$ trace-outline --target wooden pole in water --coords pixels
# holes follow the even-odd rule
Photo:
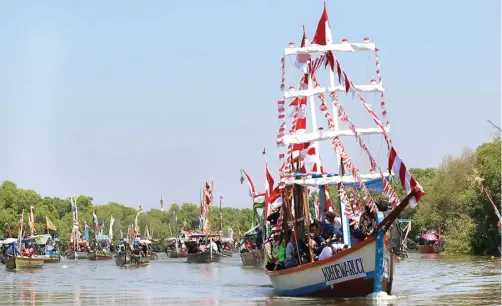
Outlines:
[[[314,262],[313,252],[312,245],[312,241],[310,233],[310,222],[308,206],[307,193],[307,187],[303,187],[302,189],[303,197],[303,201],[304,215],[306,226],[308,238],[309,253],[310,255],[311,262]]]

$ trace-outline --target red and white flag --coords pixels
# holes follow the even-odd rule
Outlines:
[[[311,55],[307,53],[308,54],[298,54],[296,58],[295,65],[298,69],[303,69],[306,67],[306,63],[311,59]],[[310,43],[306,36],[305,27],[303,27],[303,35],[301,44],[301,48],[310,46]]]
[[[332,35],[330,27],[328,15],[327,10],[325,5],[323,12],[323,13],[319,21],[318,26],[311,44],[324,45],[328,45],[332,43]]]
[[[411,207],[415,207],[417,203],[425,193],[420,185],[406,167],[395,151],[394,147],[390,147],[389,156],[389,163],[388,167],[389,169],[389,173],[393,172],[394,178],[399,181],[403,189],[408,193],[418,187],[419,191],[415,197],[410,199],[409,203]]]

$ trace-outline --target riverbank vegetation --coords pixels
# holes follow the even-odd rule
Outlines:
[[[500,211],[501,161],[501,138],[497,138],[480,146],[475,150],[464,150],[460,156],[446,156],[438,168],[418,169],[411,170],[427,193],[416,208],[407,208],[401,217],[411,219],[413,230],[409,237],[414,238],[421,228],[434,229],[441,227],[442,237],[448,253],[496,254],[500,241],[497,226],[498,219],[487,197],[481,193],[480,181],[485,187]],[[30,206],[34,206],[35,227],[38,234],[47,233],[46,216],[56,226],[59,238],[65,242],[69,239],[72,227],[72,213],[70,199],[41,197],[36,191],[18,188],[14,182],[4,181],[0,188],[0,232],[7,238],[10,230],[13,237],[17,237],[20,214],[24,209],[24,232],[28,232],[28,217]],[[173,236],[179,231],[181,226],[186,226],[191,229],[197,229],[199,225],[199,205],[185,203],[181,205],[174,204],[166,211],[154,209],[140,213],[139,224],[143,234],[146,224],[154,238],[164,238]],[[119,239],[121,229],[125,235],[128,226],[133,224],[137,209],[115,203],[100,205],[94,204],[92,197],[82,195],[76,198],[82,233],[85,220],[91,226],[93,209],[96,210],[100,226],[104,223],[104,234],[109,233],[110,215],[114,218],[113,234],[114,240]],[[241,209],[226,207],[222,209],[223,223],[223,232],[226,236],[230,226],[236,235],[250,229],[254,211],[250,209]],[[211,230],[215,231],[219,230],[219,209],[212,206],[210,217]],[[330,188],[330,196],[333,201],[337,198],[336,188]],[[401,197],[405,196],[401,189]],[[248,200],[243,193],[243,199]]]

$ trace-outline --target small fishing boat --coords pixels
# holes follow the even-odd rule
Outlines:
[[[190,263],[203,263],[220,262],[221,258],[221,255],[217,253],[208,251],[204,251],[202,252],[192,253],[188,253],[187,256],[187,262]]]
[[[243,240],[241,241],[242,247],[240,251],[240,256],[243,266],[248,267],[256,267],[263,268],[264,258],[264,249],[256,247],[257,235],[256,229],[262,225],[261,223],[256,226],[252,228],[247,232],[243,236]]]
[[[206,182],[202,191],[201,189],[200,210],[200,226],[201,234],[192,233],[189,237],[189,240],[185,242],[188,251],[187,258],[187,263],[204,263],[219,262],[221,258],[221,254],[219,254],[217,245],[212,239],[219,239],[222,235],[210,233],[210,207],[213,202],[214,182],[210,185]]]
[[[151,259],[158,259],[157,253],[152,251],[152,243],[150,240],[146,239],[141,239],[138,237],[137,236],[134,240],[134,248],[138,248],[141,245],[146,245],[147,249],[147,256]]]
[[[182,238],[170,238],[165,240],[168,244],[168,248],[167,255],[170,258],[186,258],[188,254],[188,252],[185,244],[185,240]]]
[[[113,259],[113,254],[107,250],[98,248],[88,253],[88,259],[91,260],[109,260]]]
[[[263,268],[264,258],[264,250],[262,249],[256,249],[251,251],[241,252],[240,255],[241,261],[244,267],[254,267]]]
[[[417,246],[418,251],[423,254],[438,253],[442,252],[444,250],[443,247],[442,243],[440,240],[440,236],[437,232],[433,230],[429,230],[424,233],[422,233],[422,235],[418,237]]]
[[[13,256],[9,256],[6,261],[5,264],[7,270],[24,270],[39,269],[43,267],[44,263],[44,257],[40,256],[36,256],[36,255],[31,257],[25,256],[20,256],[17,255]]]
[[[188,250],[187,259],[187,263],[204,263],[219,262],[222,256],[218,252],[217,247],[213,241],[213,237],[219,237],[218,234],[194,234],[189,238],[195,240],[186,241],[186,245]],[[199,244],[199,239],[204,239],[202,243],[203,244]]]
[[[220,241],[221,249],[221,253],[223,257],[232,257],[234,252],[232,247],[233,243],[233,229],[229,226],[227,237],[221,237]],[[220,227],[220,229],[220,235],[222,232]]]
[[[186,250],[179,250],[171,249],[173,250],[168,250],[168,254],[167,254],[169,258],[186,258],[188,255],[188,251]]]
[[[131,250],[127,250],[121,246],[121,250],[114,256],[116,265],[121,267],[142,266],[148,265],[150,262],[150,256],[145,256],[142,254],[134,254]]]
[[[76,252],[72,252],[68,254],[67,255],[67,259],[76,260],[89,259],[89,254],[86,252],[82,252],[78,251]]]
[[[60,261],[60,256],[59,252],[54,252],[52,253],[45,253],[47,254],[43,255],[44,257],[44,263],[59,263]]]
[[[19,226],[18,240],[21,242],[21,246],[30,246],[30,249],[23,251],[23,253],[19,250],[17,245],[17,241],[12,241],[9,247],[12,252],[6,251],[12,255],[8,256],[5,262],[6,270],[12,270],[16,271],[23,270],[39,269],[43,267],[44,263],[44,258],[40,256],[34,255],[34,250],[30,244],[36,239],[26,239],[26,243],[21,239],[23,232],[24,208],[20,217]],[[29,215],[30,228],[33,233],[34,224],[33,210],[30,216]],[[31,206],[31,211],[33,208]]]
[[[240,181],[242,185],[247,179],[249,186],[249,194],[252,199],[253,215],[253,220],[251,228],[241,236],[241,241],[239,242],[240,248],[235,248],[234,252],[240,253],[241,261],[244,267],[256,267],[263,268],[264,258],[264,253],[262,243],[264,236],[263,230],[264,226],[263,214],[265,205],[265,193],[260,193],[255,190],[254,184],[247,172],[242,168],[240,169],[241,175]],[[261,241],[257,241],[258,234],[260,234]],[[256,246],[257,243],[261,245]]]

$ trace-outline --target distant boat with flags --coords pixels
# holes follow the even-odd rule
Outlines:
[[[86,221],[84,224],[84,229],[85,233],[84,240],[80,240],[79,220],[78,216],[77,197],[74,191],[74,196],[70,198],[71,205],[73,214],[72,215],[72,230],[70,238],[70,242],[71,244],[67,255],[67,259],[73,260],[88,259],[88,254],[89,242],[88,242],[90,238],[89,233],[89,228]]]
[[[264,226],[265,193],[260,193],[256,191],[255,186],[251,178],[245,170],[241,169],[240,171],[241,175],[240,181],[242,185],[247,180],[249,187],[249,195],[252,200],[253,215],[251,227],[247,232],[245,232],[240,242],[240,247],[239,252],[242,263],[244,267],[257,267],[262,268],[264,257],[263,242],[265,237]],[[261,233],[260,237],[257,236]]]
[[[147,228],[145,230],[145,239],[141,239],[139,231],[139,225],[138,220],[139,216],[142,212],[142,208],[140,204],[136,214],[135,220],[135,224],[128,229],[128,233],[126,241],[121,241],[116,255],[114,256],[116,265],[121,267],[140,266],[144,266],[149,265],[151,257],[149,246],[151,246],[151,242],[148,238],[149,234]]]
[[[280,125],[276,143],[283,149],[278,156],[281,160],[280,180],[276,187],[273,178],[266,169],[267,183],[265,217],[267,237],[265,259],[265,270],[276,292],[283,296],[334,297],[347,298],[384,293],[391,294],[395,270],[391,227],[395,229],[397,218],[407,205],[415,206],[425,193],[398,155],[389,135],[390,130],[376,45],[365,36],[363,43],[353,43],[344,38],[339,44],[333,42],[326,4],[312,41],[308,41],[305,28],[300,48],[290,43],[281,60],[283,98],[277,104]],[[336,55],[343,52],[347,53],[368,52],[375,57],[376,77],[367,84],[355,84]],[[342,105],[339,93],[350,94],[353,98],[352,104],[359,104],[376,126],[371,128],[358,128]],[[381,135],[389,153],[388,158],[383,164],[389,166],[387,172],[380,168],[366,141],[368,135]],[[354,137],[364,157],[368,162],[368,173],[364,174],[358,170],[341,138]],[[319,142],[328,139],[336,156],[338,173],[327,173],[320,159]],[[286,65],[288,56],[295,56],[296,75],[301,77],[290,86],[286,84]],[[318,189],[319,200],[314,215],[309,209],[308,197],[313,188]],[[338,210],[341,216],[337,217],[328,192],[328,186],[336,186],[338,193]],[[391,173],[406,193],[406,197],[401,202],[389,181]],[[380,117],[366,100],[374,92],[381,108]],[[317,125],[316,111],[320,111],[327,124],[327,130]],[[373,197],[375,192],[381,192],[385,199],[377,201]],[[311,131],[307,132],[307,109],[310,113]],[[321,77],[317,74],[324,68],[328,71],[327,77]],[[335,227],[333,219],[340,218],[341,222],[340,228]],[[329,83],[323,87],[320,81],[328,79]],[[285,110],[291,106],[291,115],[287,116]],[[291,126],[287,128],[287,118],[291,118]],[[326,244],[319,238],[326,234]],[[280,255],[285,246],[285,259]]]
[[[11,241],[8,249],[7,250],[7,258],[5,262],[6,270],[15,270],[13,271],[26,270],[39,269],[44,266],[44,257],[42,256],[36,255],[32,245],[29,250],[24,248],[20,250],[19,247],[22,246],[23,229],[24,217],[24,208],[20,217],[18,239]],[[34,222],[33,215],[32,212],[30,217],[29,217],[30,222],[30,228],[33,234],[34,227],[33,222]]]
[[[214,240],[220,238],[220,234],[210,232],[210,207],[212,206],[213,200],[214,182],[210,185],[206,182],[202,191],[201,189],[200,210],[200,229],[201,233],[193,233],[188,237],[188,241],[185,242],[188,251],[187,258],[187,263],[204,263],[219,262],[221,259],[221,255],[218,251],[218,248]]]

